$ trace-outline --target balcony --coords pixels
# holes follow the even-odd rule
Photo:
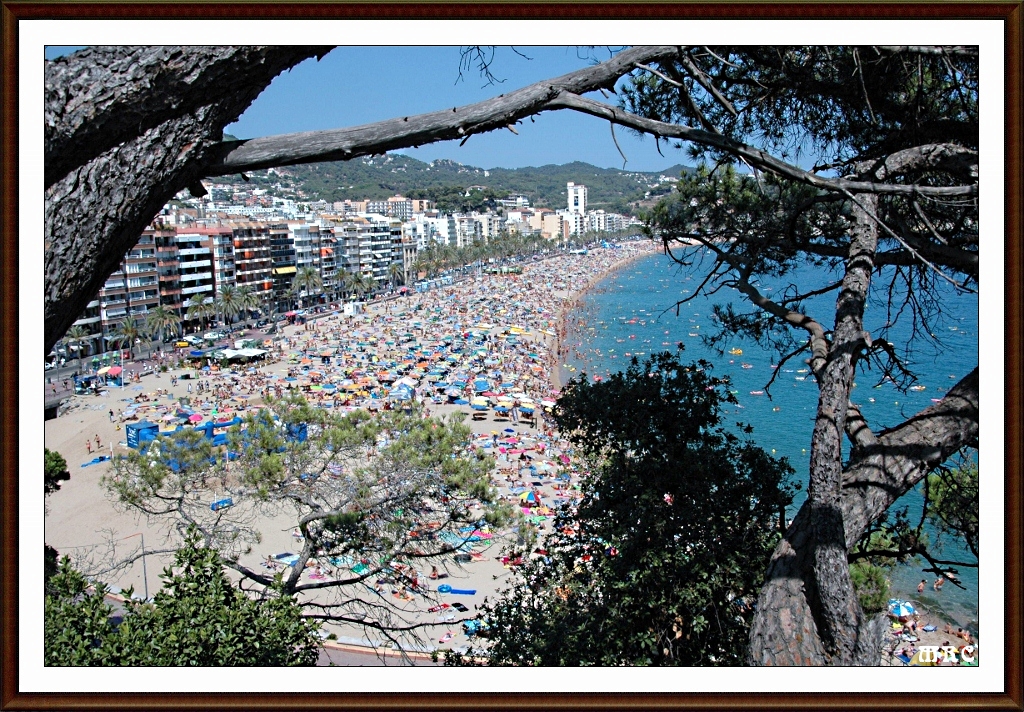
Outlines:
[[[181,282],[190,281],[195,281],[205,279],[212,279],[212,272],[199,272],[198,273],[186,274],[181,274],[179,278]]]
[[[208,285],[202,285],[182,288],[179,292],[183,295],[188,295],[200,293],[205,292],[209,292],[213,289],[212,285],[206,284]]]

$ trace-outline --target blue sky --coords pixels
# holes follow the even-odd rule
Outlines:
[[[459,82],[460,48],[456,46],[346,47],[337,47],[319,62],[310,59],[277,77],[227,132],[244,139],[284,133],[353,126],[405,115],[417,114],[481,101],[544,79],[554,77],[587,66],[592,60],[575,47],[515,47],[525,58],[508,47],[497,47],[491,71],[505,82],[487,86],[474,67],[464,72]],[[424,161],[446,158],[481,168],[537,166],[582,161],[605,168],[622,168],[624,162],[614,144],[608,122],[574,112],[560,111],[538,115],[532,124],[528,119],[517,127],[518,137],[507,130],[472,136],[462,148],[453,140],[401,152]],[[686,161],[681,151],[662,146],[665,157],[659,156],[652,138],[639,138],[618,127],[615,134],[628,160],[626,170],[659,171]],[[73,48],[52,47],[46,53],[49,59]],[[591,98],[606,100],[599,93]],[[596,56],[607,58],[606,50]]]

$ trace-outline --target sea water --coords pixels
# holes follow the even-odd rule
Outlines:
[[[723,422],[739,434],[737,422],[752,425],[754,442],[774,455],[787,458],[803,486],[794,503],[791,516],[805,499],[811,436],[819,392],[802,354],[781,364],[779,354],[740,337],[719,345],[724,355],[704,345],[704,338],[717,330],[712,305],[732,303],[739,313],[754,311],[738,292],[727,288],[709,297],[700,296],[675,307],[678,301],[690,298],[698,288],[700,276],[689,276],[665,255],[657,254],[639,259],[604,279],[583,297],[579,309],[570,317],[569,350],[562,368],[562,383],[585,372],[590,379],[626,369],[633,355],[642,360],[652,353],[684,347],[683,361],[707,360],[713,364],[713,375],[729,377],[738,405],[726,405]],[[899,424],[940,397],[978,364],[978,303],[976,294],[954,294],[954,287],[941,282],[938,287],[945,312],[933,316],[916,342],[909,362],[923,389],[901,392],[890,382],[881,383],[879,370],[859,369],[851,397],[875,432]],[[947,583],[939,594],[931,590],[935,575],[922,573],[927,564],[920,558],[896,568],[891,577],[894,595],[917,600],[956,625],[977,630],[978,570],[973,568],[957,568],[965,591]],[[808,265],[784,277],[763,280],[755,285],[767,298],[777,298],[789,284],[798,284],[804,292],[840,279]],[[865,317],[865,326],[875,338],[888,320],[885,275],[873,277],[873,296]],[[834,327],[836,291],[806,301],[804,311],[828,329]],[[905,312],[888,331],[888,340],[902,350],[915,326]],[[919,520],[923,498],[920,486],[905,495],[895,507],[908,506],[911,523]],[[974,558],[958,546],[947,546],[937,558],[970,561]],[[923,594],[917,594],[916,586],[923,577],[929,582]],[[730,354],[731,349],[741,349],[743,354]],[[794,334],[802,342],[803,333]]]

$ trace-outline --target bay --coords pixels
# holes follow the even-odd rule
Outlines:
[[[676,316],[676,302],[692,296],[700,284],[699,276],[689,276],[665,255],[653,254],[629,264],[596,284],[581,300],[579,308],[569,318],[566,342],[570,350],[561,368],[562,383],[585,374],[590,378],[624,370],[633,356],[642,360],[651,353],[684,347],[684,361],[704,359],[712,363],[715,376],[727,376],[739,405],[727,408],[723,421],[738,434],[740,422],[753,426],[752,439],[765,450],[787,458],[803,486],[793,506],[791,515],[805,499],[810,441],[819,392],[802,355],[779,365],[779,355],[749,340],[733,339],[722,355],[704,345],[702,338],[718,329],[712,316],[714,304],[733,304],[738,312],[753,311],[735,290],[728,289],[681,304]],[[881,383],[879,370],[859,370],[852,398],[874,431],[897,425],[936,400],[978,364],[978,303],[976,294],[954,295],[953,288],[943,283],[936,287],[945,311],[924,324],[914,324],[906,312],[889,328],[888,339],[902,350],[915,327],[922,333],[908,359],[923,389],[900,392],[890,382]],[[895,596],[917,600],[946,621],[977,631],[978,569],[958,568],[964,591],[948,584],[938,594],[930,588],[935,575],[921,573],[926,564],[920,559],[896,568],[891,577]],[[840,278],[807,265],[778,280],[763,280],[757,287],[769,298],[778,295],[793,282],[805,292]],[[874,278],[873,298],[865,316],[865,326],[877,338],[888,321],[885,274]],[[821,320],[827,330],[834,325],[835,292],[805,301],[806,313]],[[919,517],[923,499],[920,488],[905,494],[896,507],[909,506],[912,523]],[[972,559],[960,546],[947,546],[940,558]],[[923,577],[929,584],[920,596],[915,588]],[[777,379],[768,386],[774,372]]]

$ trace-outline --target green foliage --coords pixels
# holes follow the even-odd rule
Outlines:
[[[908,53],[853,46],[763,46],[692,48],[686,52],[693,71],[676,58],[661,63],[661,72],[674,81],[670,82],[650,73],[635,74],[619,94],[625,107],[643,116],[693,126],[713,126],[726,136],[741,139],[755,138],[761,146],[785,158],[819,150],[834,162],[883,155],[903,147],[945,142],[978,147],[978,84],[977,57],[968,54]],[[719,151],[695,148],[692,155],[721,158]],[[717,95],[705,89],[715,85]]]
[[[974,555],[978,557],[979,509],[979,469],[975,463],[968,463],[960,467],[950,469],[944,468],[929,475],[927,482],[927,503],[926,516],[940,533],[963,541]]]
[[[500,191],[489,188],[482,189],[475,187],[468,190],[458,185],[444,185],[425,188],[415,188],[409,191],[407,197],[414,199],[427,199],[434,202],[437,210],[445,213],[495,210],[498,206],[497,200],[508,197],[508,191]]]
[[[67,556],[61,560],[57,573],[49,579],[49,588],[44,605],[44,664],[64,666],[103,665],[112,652],[112,638],[115,631],[111,617],[112,608],[104,602],[106,587],[101,583],[92,588],[86,578],[72,568]]]
[[[584,375],[567,385],[555,411],[555,421],[591,465],[581,484],[583,495],[575,510],[562,510],[543,546],[547,556],[528,562],[498,600],[484,607],[490,664],[569,665],[739,665],[746,649],[749,614],[772,549],[779,540],[779,521],[792,496],[786,481],[792,472],[787,463],[724,431],[719,425],[721,404],[732,399],[704,361],[683,366],[677,354],[662,353],[639,363],[635,357],[627,371],[590,384]]]
[[[44,580],[47,590],[49,589],[49,581],[58,572],[58,552],[51,546],[44,544]]]
[[[281,593],[279,581],[260,598],[253,598],[230,584],[216,552],[200,546],[197,534],[193,531],[176,555],[174,565],[162,572],[163,588],[149,604],[129,598],[119,624],[105,599],[106,587],[102,584],[91,585],[64,557],[52,582],[44,607],[44,659],[46,665],[139,666],[290,666],[315,664],[320,649],[316,623],[304,617],[294,599]]]
[[[886,610],[890,596],[890,585],[887,576],[887,568],[875,565],[865,561],[856,561],[850,565],[850,579],[862,608],[867,613],[878,613]]]
[[[71,480],[66,461],[60,453],[44,448],[44,496],[60,490],[61,482]]]

